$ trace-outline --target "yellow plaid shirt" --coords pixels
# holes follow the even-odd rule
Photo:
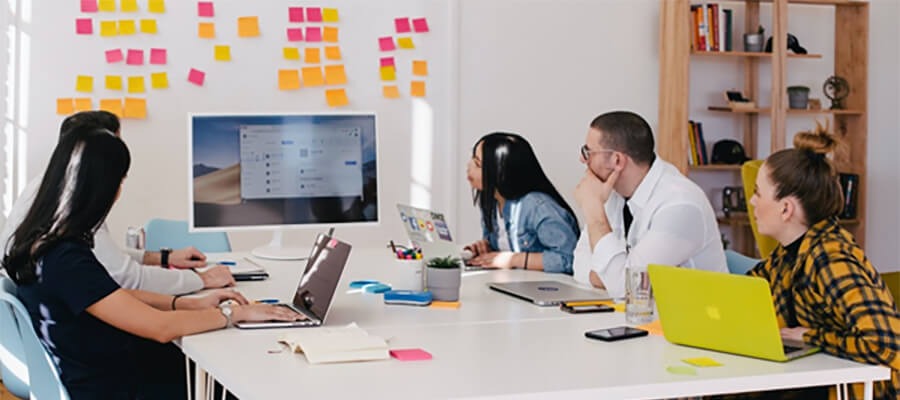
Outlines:
[[[779,325],[784,328],[800,326],[810,328],[804,335],[804,341],[822,348],[826,353],[859,362],[886,366],[892,369],[891,381],[875,382],[875,399],[900,399],[900,318],[894,300],[886,286],[850,233],[839,226],[836,220],[822,220],[809,229],[802,240],[796,258],[792,259],[783,246],[779,245],[768,258],[752,269],[748,274],[766,279],[770,284]]]

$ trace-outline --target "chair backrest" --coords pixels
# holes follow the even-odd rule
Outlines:
[[[731,250],[726,250],[725,252],[727,267],[730,273],[735,274],[744,275],[761,261],[761,260],[749,257]]]
[[[24,350],[28,373],[31,398],[35,399],[68,400],[69,396],[61,381],[54,362],[35,332],[29,315],[24,306],[18,298],[5,290],[8,285],[3,282],[4,291],[0,293],[0,305],[11,310],[18,326],[18,330]],[[9,280],[1,276],[0,280]]]
[[[161,248],[179,249],[192,246],[205,253],[218,253],[231,252],[231,247],[227,234],[223,232],[195,233],[188,232],[188,225],[186,221],[158,219],[151,219],[146,225],[145,229],[146,235],[145,249],[149,251],[157,251]]]
[[[758,231],[755,219],[753,218],[754,208],[749,202],[754,193],[756,179],[760,168],[765,160],[754,160],[745,162],[742,166],[741,172],[745,197],[747,201],[748,216],[754,237],[759,251],[760,257],[767,258],[777,246],[777,241],[769,236],[761,235]]]
[[[5,303],[0,303],[0,372],[3,378],[3,384],[11,394],[20,398],[29,398],[29,383],[25,352],[18,326],[18,320],[12,307]],[[16,297],[16,286],[10,279],[0,276],[0,288],[3,293]]]

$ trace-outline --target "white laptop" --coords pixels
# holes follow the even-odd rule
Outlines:
[[[554,281],[523,281],[519,282],[499,283],[496,282],[487,284],[491,289],[532,303],[539,306],[557,306],[563,302],[592,301],[603,301],[612,299],[605,290],[593,289],[591,290],[579,288],[572,285]]]
[[[443,214],[435,211],[417,208],[406,205],[398,204],[397,207],[406,232],[412,245],[422,249],[424,257],[429,258],[453,256],[461,258],[462,247],[453,241],[449,227]],[[479,267],[466,265],[466,269],[479,269]]]

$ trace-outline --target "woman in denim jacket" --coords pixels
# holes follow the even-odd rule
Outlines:
[[[545,175],[530,144],[519,135],[508,133],[491,133],[481,138],[473,148],[473,155],[467,166],[467,178],[473,188],[475,204],[481,207],[483,239],[466,247],[474,256],[469,264],[492,268],[512,269],[517,268],[558,273],[572,274],[573,252],[579,236],[578,224],[573,211]]]

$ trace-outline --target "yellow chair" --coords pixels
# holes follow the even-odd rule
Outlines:
[[[764,259],[768,257],[777,246],[778,244],[776,240],[767,236],[761,235],[758,231],[755,219],[753,218],[754,208],[749,202],[754,193],[755,184],[758,172],[764,161],[762,160],[753,160],[745,162],[742,166],[741,172],[744,191],[747,202],[748,216],[754,237],[759,251],[760,257]]]

